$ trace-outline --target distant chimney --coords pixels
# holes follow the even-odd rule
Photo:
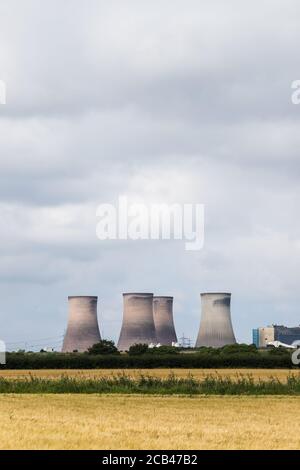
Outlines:
[[[172,346],[172,343],[177,343],[177,338],[174,325],[173,316],[173,297],[167,296],[153,296],[153,308],[154,322],[156,331],[157,341],[163,345],[167,345]]]
[[[67,330],[63,342],[62,352],[72,352],[75,350],[79,352],[83,352],[85,351],[94,344],[99,342],[101,338],[97,318],[97,296],[70,296],[68,299],[69,309]]]
[[[195,346],[198,347],[204,346],[218,348],[230,344],[235,344],[236,341],[232,326],[230,309],[231,293],[201,293],[201,319],[199,332]]]
[[[128,350],[131,345],[141,343],[148,344],[157,343],[153,315],[153,293],[125,293],[123,296],[123,321],[117,348],[122,351]]]

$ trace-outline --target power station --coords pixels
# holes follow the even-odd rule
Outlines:
[[[152,347],[161,345],[178,346],[178,342],[173,317],[173,296],[155,296],[151,293],[123,293],[123,320],[118,345],[119,351],[128,351],[131,345],[144,343]],[[231,303],[231,293],[209,292],[211,293],[201,293],[201,321],[195,347],[209,347],[218,348],[232,344],[237,344],[232,324],[230,307]],[[68,302],[69,308],[67,329],[63,341],[62,352],[84,352],[101,340],[97,316],[97,296],[68,296]],[[288,327],[281,325],[272,325],[253,329],[253,343],[259,348],[277,345],[299,347],[300,341],[300,326],[294,327]],[[187,347],[183,336],[181,343],[183,347]],[[192,346],[189,340],[188,347]]]
[[[153,293],[123,293],[123,321],[120,335],[118,343],[118,349],[121,351],[125,351],[129,349],[131,345],[141,343],[148,344],[157,343],[157,339],[156,334],[153,315]]]
[[[97,296],[69,296],[68,299],[69,310],[68,315],[68,323],[66,332],[63,343],[62,352],[72,352],[74,351],[83,352],[93,345],[101,340],[97,317]]]
[[[232,325],[230,308],[231,294],[229,293],[201,293],[201,319],[199,331],[195,347],[201,347],[201,346],[217,348],[230,344],[235,344],[236,341]]]
[[[173,296],[155,296],[151,293],[132,292],[123,294],[123,321],[117,347],[121,351],[127,351],[133,344],[168,345],[177,344],[177,338],[173,316]],[[201,293],[201,299],[202,309],[200,327],[195,347],[205,346],[217,348],[229,344],[236,343],[231,321],[230,307],[231,293]],[[97,296],[69,296],[68,301],[69,305],[68,324],[63,343],[62,352],[84,351],[101,340],[97,317]]]
[[[174,324],[173,315],[173,297],[167,296],[153,296],[153,312],[157,341],[162,345],[172,345],[172,343],[177,343],[177,338]]]
[[[255,328],[252,331],[253,344],[255,344],[257,348],[264,348],[268,347],[269,343],[276,342],[276,341],[287,345],[300,344],[300,326],[292,327],[287,327],[283,325],[271,325],[271,326]]]

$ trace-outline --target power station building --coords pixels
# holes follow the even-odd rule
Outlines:
[[[131,345],[142,343],[150,345],[158,343],[156,333],[153,314],[153,293],[123,293],[123,319],[122,326],[118,343],[118,349],[121,351],[125,351],[129,349]]]
[[[236,342],[231,320],[231,314],[230,309],[231,297],[231,293],[201,293],[201,318],[199,331],[195,346],[196,347],[201,347],[201,346],[217,348],[230,344],[235,344]]]
[[[295,342],[300,340],[300,326],[296,327],[288,327],[281,325],[271,325],[273,326],[261,327],[252,330],[252,336],[253,342],[258,348],[262,348],[267,347],[268,343],[276,341],[289,345],[291,345]]]
[[[157,342],[163,345],[172,345],[172,343],[177,343],[177,338],[174,324],[173,315],[173,297],[167,296],[153,296],[153,312],[155,328],[156,332]]]
[[[94,344],[99,342],[101,339],[97,317],[97,296],[68,296],[68,303],[69,308],[68,317],[68,324],[63,343],[62,352],[71,352],[76,351],[81,352],[85,351]]]
[[[153,293],[123,293],[123,321],[117,347],[121,351],[126,351],[134,344],[142,343],[150,345],[170,345],[178,343],[173,316],[173,296],[153,296]],[[201,317],[199,330],[195,346],[197,348],[202,346],[217,348],[236,343],[235,335],[233,330],[230,307],[231,303],[231,293],[201,293]],[[84,352],[101,340],[97,316],[97,296],[68,296],[68,322],[61,352]],[[271,343],[276,342],[296,347],[300,342],[300,326],[294,327],[288,327],[281,325],[273,325],[264,327],[259,327],[252,330],[252,342],[259,348],[265,348]]]

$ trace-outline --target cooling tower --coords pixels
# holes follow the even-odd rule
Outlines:
[[[131,345],[141,343],[149,344],[152,343],[157,343],[154,323],[153,314],[153,293],[125,293],[123,296],[123,322],[118,343],[118,349],[122,351],[128,350]]]
[[[199,331],[195,347],[205,346],[218,348],[228,344],[232,344],[236,343],[231,320],[230,306],[231,294],[227,293],[203,293],[201,296],[201,319]]]
[[[69,296],[68,299],[69,308],[67,329],[63,343],[62,352],[73,352],[75,349],[79,352],[83,352],[93,345],[101,340],[97,318],[97,296]]]
[[[177,338],[174,325],[173,318],[173,297],[165,296],[154,296],[153,299],[153,314],[157,340],[159,344],[172,346],[172,342],[177,343]]]

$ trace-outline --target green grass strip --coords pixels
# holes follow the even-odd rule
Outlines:
[[[222,377],[214,375],[208,376],[201,380],[197,380],[191,375],[186,378],[179,378],[172,374],[165,378],[160,378],[140,375],[142,376],[135,378],[123,374],[118,376],[86,379],[73,378],[65,375],[57,379],[52,379],[38,378],[31,376],[25,379],[10,379],[0,378],[0,393],[51,393],[56,394],[69,393],[94,394],[92,393],[105,394],[150,394],[171,395],[175,394],[186,395],[197,395],[201,394],[210,395],[300,395],[300,377],[289,376],[285,382],[281,382],[278,378],[272,377],[266,380],[255,380],[251,375],[243,376],[238,375],[234,379],[229,377]]]

